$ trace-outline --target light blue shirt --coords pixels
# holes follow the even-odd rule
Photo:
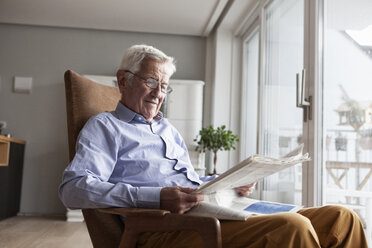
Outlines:
[[[80,133],[76,145],[76,154],[73,160],[63,173],[63,179],[59,189],[60,198],[66,207],[73,208],[129,207],[154,208],[160,208],[160,191],[162,187],[171,186],[198,187],[202,182],[213,178],[200,178],[194,170],[189,158],[189,154],[182,138],[178,131],[159,113],[150,124],[144,117],[132,111],[119,102],[115,111],[101,113],[90,118]]]

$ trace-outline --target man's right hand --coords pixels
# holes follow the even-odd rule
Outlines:
[[[161,190],[160,195],[160,209],[168,210],[174,213],[182,214],[198,204],[198,203],[204,199],[204,196],[200,194],[190,194],[196,189],[176,186],[171,187],[165,187]]]

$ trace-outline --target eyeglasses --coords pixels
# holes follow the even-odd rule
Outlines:
[[[166,84],[163,84],[156,80],[156,79],[149,77],[151,78],[144,78],[128,70],[125,70],[125,72],[127,72],[145,81],[146,86],[147,86],[152,89],[154,89],[158,88],[159,83],[160,84],[161,92],[168,94],[172,92],[174,90],[171,87]]]

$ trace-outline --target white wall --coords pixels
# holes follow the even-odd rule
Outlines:
[[[173,78],[184,79],[205,80],[206,39],[201,37],[106,31],[64,28],[56,28],[20,25],[0,24],[0,75],[1,79],[0,88],[0,119],[8,122],[8,129],[4,131],[11,133],[13,137],[27,141],[24,168],[21,202],[21,213],[30,214],[63,214],[65,210],[58,197],[57,190],[63,169],[67,166],[68,160],[67,133],[63,76],[64,72],[68,69],[72,69],[81,74],[114,75],[124,50],[133,44],[144,43],[154,46],[175,57],[177,62],[177,71]],[[15,94],[12,90],[14,76],[25,76],[33,78],[33,89],[31,94]]]
[[[240,64],[236,62],[241,58],[240,39],[235,38],[231,29],[219,28],[215,33],[215,40],[216,44],[215,49],[215,56],[213,76],[213,89],[211,86],[211,90],[213,95],[210,106],[211,110],[211,122],[215,128],[219,126],[224,125],[235,134],[239,134],[240,114],[240,73]],[[229,152],[225,151],[219,151],[217,161],[217,173],[221,173],[233,166],[238,162],[238,150],[233,150]]]
[[[206,119],[211,121],[203,123],[205,127],[211,123],[215,127],[224,125],[234,133],[240,135],[240,101],[242,85],[241,81],[242,79],[242,52],[243,30],[250,16],[251,11],[255,8],[257,1],[235,0],[226,14],[220,21],[218,26],[214,29],[207,42],[207,59],[206,82],[206,89],[209,89],[211,93],[205,99],[204,115]],[[238,143],[237,150],[228,151],[218,151],[217,168],[217,172],[221,173],[239,162],[239,156]],[[208,163],[210,168],[212,159]]]

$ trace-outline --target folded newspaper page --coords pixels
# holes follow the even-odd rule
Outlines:
[[[296,212],[303,207],[300,206],[266,201],[261,201],[245,197],[236,197],[231,201],[229,206],[225,205],[220,205],[206,201],[201,202],[199,205],[193,208],[185,214],[192,215],[200,216],[215,217],[221,220],[235,220],[242,221],[247,220],[250,216],[255,216],[271,214],[283,212]]]
[[[217,178],[213,180],[203,184],[194,192],[197,193],[210,194],[221,190],[230,189],[250,184],[275,173],[287,168],[306,161],[310,160],[309,156],[307,153],[303,155],[302,153],[303,149],[303,143],[301,145],[283,157],[279,158],[279,159],[261,156],[262,155],[254,155],[244,160],[238,164],[217,177]]]
[[[257,200],[244,197],[239,197],[234,188],[256,182],[261,179],[291,166],[310,160],[308,154],[302,155],[303,145],[302,144],[294,150],[283,157],[278,159],[255,155],[248,158],[219,176],[215,179],[202,185],[195,193],[201,193],[205,195],[205,200],[185,214],[204,216],[212,216],[224,220],[245,220],[252,216],[277,213],[282,212],[296,212],[303,207],[300,206]]]

